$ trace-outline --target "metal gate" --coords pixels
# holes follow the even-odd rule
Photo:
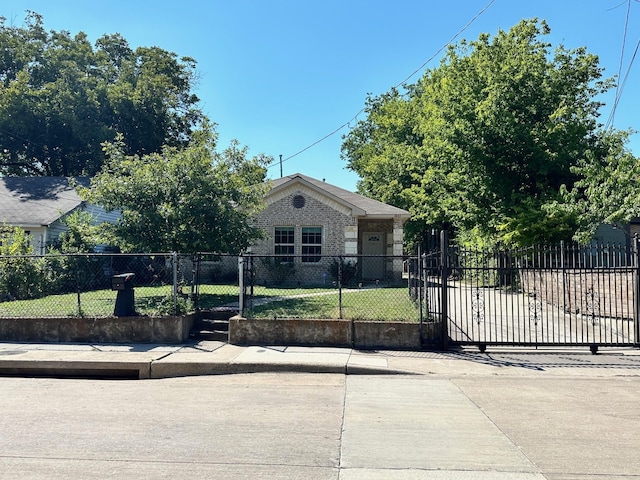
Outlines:
[[[630,245],[575,245],[539,246],[513,250],[491,251],[450,246],[444,231],[439,244],[448,246],[419,255],[415,295],[422,299],[423,321],[439,324],[441,344],[445,349],[448,343],[459,345],[478,345],[482,351],[487,345],[562,346],[589,346],[594,353],[599,346],[634,346],[638,345],[639,303],[639,263],[637,240]]]

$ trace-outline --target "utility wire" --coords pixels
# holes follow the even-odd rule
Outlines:
[[[410,79],[419,72],[453,42],[460,35],[470,27],[496,0],[490,0],[482,10],[481,10],[463,27],[447,42],[421,65],[402,81],[396,84],[393,88],[397,88],[405,84]],[[348,121],[344,123],[323,137],[304,148],[287,157],[282,160],[273,162],[266,168],[268,169],[281,164],[301,154],[334,135],[357,119],[360,114],[366,109],[362,108]]]
[[[635,60],[638,52],[640,48],[640,38],[637,43],[633,54],[629,64],[626,71],[624,78],[619,83],[619,89],[617,89],[616,95],[612,109],[609,119],[605,128],[608,128],[613,125],[615,111],[618,105],[628,78],[632,67]]]
[[[624,60],[624,56],[627,37],[628,27],[630,15],[631,4],[631,0],[627,0],[627,5],[623,35],[623,38],[621,51],[619,67],[617,76],[618,80],[616,86],[616,91],[614,103],[607,122],[606,128],[614,124],[615,113],[620,96],[621,95],[622,71]]]

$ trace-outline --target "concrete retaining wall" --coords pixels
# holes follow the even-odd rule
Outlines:
[[[103,343],[182,343],[188,340],[191,329],[194,322],[194,315],[171,317],[149,317],[145,316],[102,318],[0,318],[0,341],[23,342],[64,342]]]
[[[423,323],[421,336],[419,323],[308,319],[248,319],[238,316],[229,319],[229,342],[238,345],[303,345],[348,347],[368,349],[375,348],[404,349],[420,349],[424,345],[437,345],[439,336],[438,323]]]
[[[229,343],[240,345],[260,344],[265,345],[306,345],[352,347],[352,322],[345,320],[310,319],[247,319],[236,315],[229,320]]]

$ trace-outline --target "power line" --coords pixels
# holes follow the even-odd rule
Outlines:
[[[619,82],[619,87],[617,90],[616,95],[610,116],[609,117],[607,124],[605,128],[607,128],[612,125],[614,120],[615,111],[619,103],[632,67],[635,60],[638,52],[640,48],[640,38],[637,43],[633,54],[629,64],[625,73],[624,79]]]
[[[419,67],[403,80],[395,85],[393,88],[397,88],[405,84],[410,79],[419,72],[445,49],[460,35],[470,27],[496,0],[490,0],[480,11],[447,42],[430,57]],[[362,108],[348,121],[342,124],[332,131],[313,143],[289,156],[277,163],[275,161],[266,168],[270,168],[289,160],[301,154],[334,135],[357,119],[360,114],[366,109]]]
[[[618,81],[616,87],[616,91],[614,103],[607,122],[606,129],[615,122],[614,121],[615,113],[620,96],[621,93],[622,71],[624,60],[624,56],[627,37],[628,27],[630,15],[631,4],[631,0],[627,0],[627,5],[623,35],[622,45],[618,73]]]

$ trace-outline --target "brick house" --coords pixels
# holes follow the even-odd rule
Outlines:
[[[274,255],[280,262],[291,263],[295,271],[293,280],[302,284],[320,284],[330,282],[328,271],[330,264],[338,255],[358,264],[358,280],[362,282],[399,280],[402,274],[403,226],[410,216],[408,211],[374,200],[302,174],[295,174],[272,181],[272,188],[265,198],[266,207],[255,219],[254,224],[264,230],[266,238],[253,246],[251,251],[256,255]],[[358,259],[348,255],[372,255]],[[258,268],[258,277],[267,273]]]

